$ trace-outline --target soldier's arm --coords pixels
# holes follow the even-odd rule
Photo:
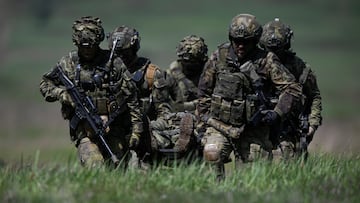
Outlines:
[[[309,117],[309,123],[314,129],[318,129],[316,128],[321,125],[322,121],[322,117],[321,113],[322,109],[322,100],[318,86],[316,78],[316,75],[313,73],[315,72],[310,71],[307,79],[306,84],[309,85],[310,91],[311,89],[310,98],[308,98],[312,101],[311,104],[311,109]]]
[[[215,70],[217,57],[216,53],[211,56],[211,57],[207,63],[205,64],[204,69],[200,77],[198,87],[198,95],[199,101],[197,107],[197,114],[199,114],[201,120],[207,120],[208,115],[210,111],[211,99],[211,95],[212,95],[215,84],[216,68]]]
[[[133,127],[132,131],[139,134],[143,132],[143,125],[142,118],[143,112],[142,114],[141,109],[138,101],[136,85],[135,84],[131,79],[131,75],[128,71],[124,71],[126,72],[123,72],[124,82],[123,82],[121,87],[121,91],[125,93],[127,107],[129,108],[131,118],[131,122]],[[119,95],[119,97],[122,97],[122,95]],[[119,98],[118,98],[120,100],[124,98]]]
[[[55,69],[56,67],[55,66],[52,70],[44,74],[40,83],[40,91],[46,101],[50,102],[54,102],[58,100],[59,100],[60,94],[65,91],[65,87],[61,85],[55,73]],[[68,69],[67,64],[67,59],[68,58],[64,57],[59,61],[59,64],[63,69],[65,72],[69,72],[65,69]],[[67,73],[69,78],[70,78],[69,73]]]
[[[166,78],[166,73],[162,71],[159,69],[157,69],[154,75],[154,82],[153,87],[151,91],[151,96],[153,104],[154,102],[155,109],[157,113],[157,117],[163,117],[169,113],[171,113],[172,109],[170,103],[170,94],[171,88],[169,82]]]
[[[302,94],[302,88],[300,84],[296,82],[295,77],[281,64],[279,59],[273,54],[269,51],[266,64],[269,76],[271,80],[278,92],[280,92],[279,99],[277,104],[274,109],[281,117],[286,114],[290,112],[292,107],[293,107],[299,102],[301,102]]]
[[[169,87],[170,98],[175,102],[179,101],[181,98],[181,93],[179,91],[178,85],[178,81],[177,81],[175,76],[174,75],[173,67],[174,62],[172,63],[171,63],[169,68],[167,69],[165,73],[166,79],[168,81]]]

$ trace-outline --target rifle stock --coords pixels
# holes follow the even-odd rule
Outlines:
[[[110,156],[112,161],[117,165],[120,161],[112,151],[107,143],[104,138],[106,128],[107,128],[112,121],[110,119],[105,125],[101,118],[97,113],[97,110],[90,97],[79,91],[72,82],[67,76],[62,69],[60,65],[56,65],[56,74],[60,82],[65,86],[66,90],[69,94],[75,104],[75,114],[70,121],[70,130],[75,131],[80,121],[86,120],[91,128],[100,140],[103,145]]]

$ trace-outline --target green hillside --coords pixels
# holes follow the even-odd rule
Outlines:
[[[360,2],[355,0],[306,0],[302,1],[288,0],[207,0],[191,1],[147,0],[99,1],[91,0],[83,1],[21,0],[15,1],[5,0],[0,3],[1,7],[0,54],[0,106],[0,133],[2,140],[0,146],[2,153],[1,159],[12,155],[17,157],[18,153],[38,149],[53,150],[53,154],[64,149],[54,147],[52,142],[62,143],[58,146],[67,146],[68,151],[73,150],[67,136],[68,131],[66,122],[60,118],[58,103],[45,103],[39,92],[39,83],[43,73],[49,70],[60,58],[74,48],[71,39],[73,20],[85,15],[93,15],[101,18],[106,32],[110,32],[117,26],[125,24],[134,27],[139,31],[142,40],[140,54],[150,58],[164,70],[176,56],[175,51],[178,42],[186,35],[196,34],[205,38],[210,53],[221,43],[227,40],[227,28],[232,17],[239,13],[250,13],[257,16],[258,20],[263,24],[277,17],[290,24],[294,32],[293,48],[304,60],[310,63],[317,76],[323,99],[323,113],[325,124],[318,134],[336,133],[337,138],[340,134],[357,135],[359,121],[360,83],[357,77],[360,75],[359,63],[360,27]],[[349,138],[340,138],[345,143],[358,143]],[[106,48],[108,42],[104,41],[101,46]],[[350,148],[344,144],[343,148]]]

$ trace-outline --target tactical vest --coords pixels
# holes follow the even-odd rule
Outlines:
[[[216,80],[215,87],[212,96],[210,112],[212,117],[221,121],[225,123],[233,125],[238,126],[245,124],[248,120],[247,109],[246,105],[252,106],[247,100],[248,96],[250,96],[252,92],[251,87],[251,80],[248,75],[241,71],[241,68],[247,68],[245,67],[239,67],[230,61],[229,60],[229,49],[225,46],[221,46],[219,49],[219,60],[216,66],[217,75]],[[246,63],[245,66],[250,65],[249,63]]]
[[[87,65],[82,66],[79,62],[79,57],[78,59],[77,53],[71,52],[70,57],[72,65],[75,69],[74,82],[75,86],[81,91],[85,92],[92,100],[97,109],[99,115],[108,115],[116,110],[119,112],[125,111],[126,107],[125,102],[125,98],[122,96],[117,96],[123,93],[118,89],[121,84],[122,80],[118,80],[120,74],[115,71],[110,71],[110,68],[106,66],[107,58],[106,54],[99,59],[99,62],[96,67],[91,67]],[[120,102],[119,98],[123,98]],[[122,108],[120,109],[113,109],[115,108]]]

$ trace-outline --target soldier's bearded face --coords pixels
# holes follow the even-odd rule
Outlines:
[[[231,42],[233,48],[235,52],[235,53],[240,60],[246,58],[249,53],[255,48],[256,44],[254,40],[250,39],[233,39]]]

